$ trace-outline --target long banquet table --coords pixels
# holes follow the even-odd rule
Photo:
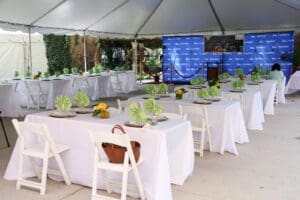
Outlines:
[[[285,94],[289,94],[295,92],[297,92],[297,90],[300,90],[300,71],[297,71],[293,74],[292,74],[289,80],[285,89]]]
[[[210,131],[211,131],[212,147],[212,151],[222,154],[226,151],[236,155],[238,155],[238,152],[235,143],[239,143],[241,144],[250,142],[249,140],[240,104],[238,101],[229,101],[223,100],[209,105],[205,105],[207,108],[209,122],[211,126]],[[199,112],[197,112],[197,108],[203,105],[193,103],[194,98],[187,98],[180,100],[175,100],[175,96],[172,96],[168,98],[162,98],[157,101],[163,106],[163,112],[168,112],[179,113],[179,104],[194,106],[195,110],[191,113],[187,113],[189,119],[192,123],[197,123],[197,120],[200,120]],[[132,102],[140,101],[144,102],[143,96],[139,96],[128,99]]]
[[[141,143],[141,156],[144,161],[139,167],[140,172],[146,196],[147,199],[164,200],[172,200],[171,183],[182,185],[188,176],[192,175],[194,164],[194,151],[192,130],[190,122],[185,120],[169,120],[161,123],[154,127],[140,129],[136,128],[124,127],[130,138]],[[74,118],[67,118],[61,119],[48,117],[49,112],[44,112],[28,115],[24,121],[42,123],[47,124],[56,143],[62,143],[70,146],[70,150],[62,155],[63,162],[70,176],[72,183],[88,186],[92,186],[93,150],[87,130],[98,131],[100,135],[104,132],[110,133],[112,126],[118,123],[122,123],[128,119],[128,113],[117,114],[113,114],[110,119],[102,119],[93,117],[89,114],[82,115],[78,115]],[[17,176],[18,148],[18,141],[17,141],[5,173],[4,178],[10,180],[15,180]],[[30,177],[35,176],[32,168],[28,160],[24,160],[24,173],[25,177]],[[129,176],[129,182],[135,182],[131,173]],[[100,179],[100,188],[103,188],[103,183]],[[129,193],[131,195],[135,197],[136,193]],[[108,174],[114,177],[115,174]],[[115,192],[120,192],[117,188]],[[122,178],[118,175],[117,178]]]

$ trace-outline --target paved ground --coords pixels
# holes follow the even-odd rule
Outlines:
[[[264,125],[264,131],[249,131],[250,144],[238,145],[239,157],[226,153],[222,156],[216,153],[212,153],[206,152],[203,158],[196,156],[195,169],[192,177],[189,178],[183,186],[172,186],[173,196],[175,200],[278,200],[300,200],[300,94],[296,94],[288,97],[287,104],[276,107],[276,112],[275,116],[266,116],[266,121]],[[0,150],[0,200],[30,200],[34,199],[57,200],[83,200],[90,199],[90,189],[79,185],[64,186],[66,185],[49,180],[48,179],[47,194],[41,198],[38,192],[29,189],[15,190],[15,181],[7,181],[3,179],[3,175],[10,156],[11,150],[10,148]],[[4,119],[10,136],[10,141],[13,142],[16,137],[14,132],[9,123],[9,119]],[[2,138],[2,132],[0,132],[0,147],[4,147],[4,138]],[[142,93],[142,91],[138,91],[136,94]],[[114,100],[109,102],[113,104]]]

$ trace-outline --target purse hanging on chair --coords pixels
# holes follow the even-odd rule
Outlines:
[[[123,163],[124,159],[125,153],[127,150],[126,148],[121,146],[109,143],[102,143],[102,147],[108,158],[110,163]],[[136,162],[138,162],[140,155],[140,150],[141,146],[139,142],[135,141],[130,141],[132,149]],[[125,130],[124,129],[121,125],[118,124],[114,126],[111,132],[114,134],[116,128],[122,132],[122,134],[126,134]]]

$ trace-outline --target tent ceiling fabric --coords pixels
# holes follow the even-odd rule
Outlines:
[[[5,0],[0,0],[0,27],[7,30],[15,30],[28,31],[28,25],[32,23],[31,32],[62,34],[82,34],[83,30],[88,29],[87,34],[133,38],[136,34],[140,37],[155,35],[186,33],[216,32],[220,32],[221,29],[209,4],[209,0],[84,0]],[[275,0],[210,0],[220,20],[226,31],[254,30],[269,29],[298,29],[300,26],[300,11]]]

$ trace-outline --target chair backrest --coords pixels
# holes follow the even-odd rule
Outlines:
[[[27,92],[27,94],[32,95],[36,95],[41,93],[42,89],[39,81],[37,80],[25,80],[24,82]]]
[[[193,129],[198,128],[204,128],[208,123],[208,117],[207,110],[206,106],[203,105],[199,106],[201,105],[194,106],[196,105],[179,105],[179,111],[181,116],[187,115],[186,116],[186,118],[191,122]]]
[[[244,106],[243,94],[242,93],[232,92],[222,92],[222,99],[233,101],[236,100],[234,101],[239,101],[241,105],[241,109],[243,110]]]
[[[181,119],[186,120],[187,118],[187,114],[185,113],[181,114],[175,113],[162,113],[161,115],[168,117],[170,119]]]
[[[143,110],[144,110],[143,106],[143,102],[141,101],[133,101],[123,100],[117,99],[118,108],[120,112],[123,112],[127,107],[128,109],[130,105],[134,103],[135,103]]]
[[[119,133],[115,132],[114,134],[107,132],[96,132],[89,130],[88,130],[90,137],[90,139],[94,147],[95,151],[95,155],[99,155],[99,150],[102,149],[102,145],[103,143],[107,143],[114,144],[119,146],[124,147],[127,149],[125,157],[127,155],[131,164],[134,166],[136,166],[136,162],[134,157],[133,152],[130,141],[129,137],[127,134]],[[98,158],[100,157],[98,156],[97,156]]]
[[[16,119],[13,119],[12,122],[20,140],[21,145],[21,149],[25,149],[37,143],[43,143],[45,144],[45,148],[49,148],[52,152],[55,152],[55,144],[46,125],[41,123],[25,122],[21,122]],[[36,136],[35,137],[35,138],[32,137]]]

